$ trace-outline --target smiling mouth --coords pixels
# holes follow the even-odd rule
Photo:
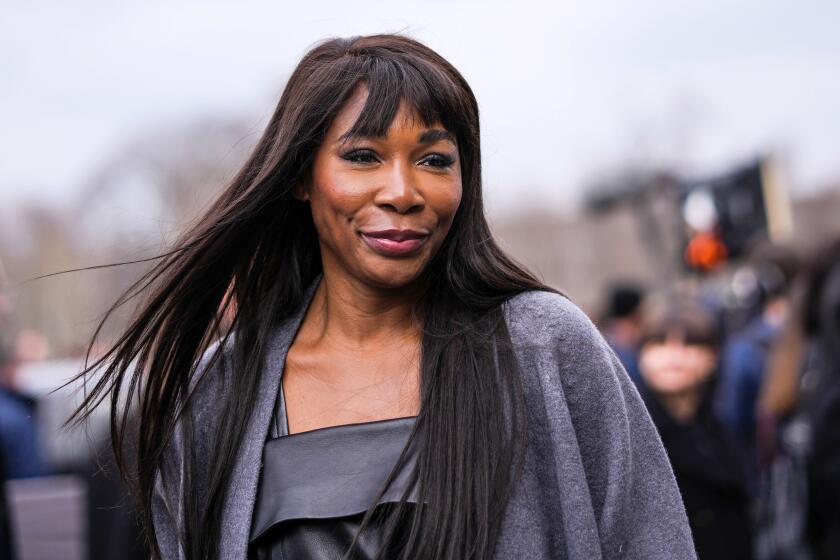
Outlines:
[[[376,252],[384,256],[394,257],[411,255],[417,252],[425,243],[429,237],[429,233],[413,230],[406,230],[389,229],[389,230],[371,231],[367,232],[363,231],[358,232],[368,246]]]

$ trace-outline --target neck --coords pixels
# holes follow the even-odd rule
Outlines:
[[[672,418],[681,424],[689,423],[695,419],[700,403],[701,394],[697,391],[688,391],[688,392],[669,394],[660,394],[659,399],[663,406]]]
[[[419,298],[419,292],[416,288],[397,290],[380,289],[363,284],[343,275],[331,275],[326,270],[314,296],[309,313],[312,328],[311,333],[319,340],[355,349],[387,340],[391,345],[396,340],[414,339],[420,336],[420,326],[416,312],[416,304]]]

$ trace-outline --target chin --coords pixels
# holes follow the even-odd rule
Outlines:
[[[415,285],[419,278],[419,274],[395,274],[386,276],[378,275],[372,278],[371,279],[371,284],[380,289],[396,290],[409,288]]]
[[[656,391],[664,395],[673,396],[681,395],[692,392],[697,388],[695,384],[680,380],[678,381],[664,382],[652,387]]]
[[[410,261],[402,262],[397,261],[384,266],[378,267],[374,270],[369,270],[363,275],[371,285],[383,289],[401,289],[410,287],[414,285],[418,282],[425,267],[419,263]]]

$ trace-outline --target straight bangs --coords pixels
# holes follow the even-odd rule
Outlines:
[[[358,118],[348,133],[346,137],[382,137],[386,135],[402,103],[406,103],[420,123],[428,127],[439,122],[448,131],[455,135],[460,147],[468,135],[465,130],[464,114],[465,108],[459,99],[462,95],[457,84],[447,75],[419,60],[395,60],[363,55],[357,57],[359,78],[355,86],[363,85],[369,91],[366,103]]]

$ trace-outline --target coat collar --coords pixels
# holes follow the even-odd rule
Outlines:
[[[301,306],[293,315],[279,324],[269,335],[263,371],[259,383],[258,398],[237,455],[225,504],[219,542],[221,558],[246,558],[249,541],[249,531],[241,528],[250,528],[257,493],[263,450],[275,404],[288,351],[297,333],[321,278],[321,275],[314,280],[305,293]]]

